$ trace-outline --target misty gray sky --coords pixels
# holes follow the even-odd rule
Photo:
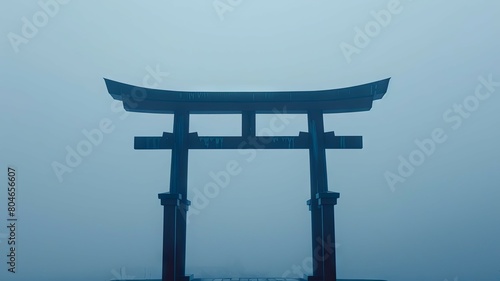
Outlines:
[[[103,77],[134,85],[176,90],[238,91],[314,90],[347,87],[392,77],[388,92],[369,112],[325,116],[325,128],[339,135],[363,135],[364,150],[327,151],[330,190],[342,193],[336,208],[337,261],[339,277],[399,280],[500,280],[500,166],[499,162],[500,50],[500,2],[489,0],[463,2],[392,0],[353,1],[218,0],[200,1],[57,1],[0,2],[1,19],[0,32],[0,165],[2,169],[0,189],[0,280],[108,280],[120,277],[161,277],[162,208],[156,194],[169,190],[170,151],[134,151],[132,137],[144,135],[158,136],[172,129],[172,116],[127,113],[108,95]],[[306,204],[309,192],[308,151],[259,151],[251,158],[236,151],[194,151],[190,153],[189,187],[192,200],[213,179],[209,174],[225,170],[228,162],[236,162],[242,171],[207,204],[193,203],[188,229],[187,272],[201,274],[281,276],[296,267],[308,271],[303,265],[310,255],[310,217]],[[7,168],[12,165],[18,171],[17,274],[7,272]],[[225,116],[193,116],[191,130],[203,135],[235,135],[240,132],[239,115]],[[109,125],[101,140],[92,145],[90,152],[71,168],[65,160],[69,152],[88,139],[84,133],[99,129],[103,121]],[[278,135],[295,135],[308,129],[305,116],[293,115]],[[272,116],[258,116],[258,131],[269,127]],[[53,170],[56,162],[72,170],[59,175]]]

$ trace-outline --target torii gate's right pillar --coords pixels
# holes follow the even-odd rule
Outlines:
[[[325,136],[323,117],[323,112],[320,110],[312,110],[308,112],[308,127],[310,142],[309,152],[310,158],[310,199],[307,203],[311,212],[312,242],[313,275],[308,277],[308,281],[336,281],[335,237],[334,220],[334,207],[339,197],[339,193],[329,192],[327,174]]]

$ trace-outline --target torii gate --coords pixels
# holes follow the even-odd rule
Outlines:
[[[165,133],[160,137],[135,137],[134,149],[172,149],[170,191],[158,195],[164,210],[162,281],[189,281],[194,277],[185,273],[187,213],[190,202],[187,198],[188,166],[188,153],[190,149],[308,149],[310,160],[310,198],[307,202],[311,215],[313,275],[307,277],[308,281],[336,281],[335,248],[330,246],[335,244],[334,209],[340,194],[328,190],[326,162],[326,149],[362,149],[362,136],[337,136],[332,132],[324,132],[323,114],[365,111],[369,111],[374,100],[382,99],[387,90],[390,78],[358,86],[339,89],[312,91],[252,92],[193,92],[161,90],[138,87],[105,79],[109,94],[116,100],[123,101],[125,110],[135,112],[174,114],[173,133]],[[284,108],[287,113],[307,114],[308,122],[308,133],[300,132],[298,136],[265,137],[256,135],[256,114],[271,113]],[[189,133],[189,116],[196,113],[211,114],[238,113],[242,115],[242,136],[201,137],[196,133]],[[251,143],[259,142],[258,148]]]

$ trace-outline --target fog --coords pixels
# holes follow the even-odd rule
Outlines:
[[[170,174],[170,151],[133,150],[133,136],[157,136],[172,131],[173,115],[127,113],[107,92],[103,78],[139,86],[188,91],[259,91],[332,89],[363,84],[391,77],[388,93],[367,112],[325,115],[325,129],[340,135],[363,135],[364,149],[327,151],[329,190],[341,193],[335,216],[338,277],[410,281],[477,280],[500,280],[500,158],[498,121],[500,117],[499,1],[486,0],[463,2],[392,0],[350,1],[243,0],[175,1],[61,1],[1,1],[0,50],[0,163],[1,169],[0,202],[0,280],[84,281],[124,278],[161,278],[163,210],[156,194],[168,191]],[[311,250],[310,216],[306,202],[309,198],[309,159],[307,150],[259,150],[253,155],[232,151],[191,151],[189,155],[189,199],[193,201],[187,232],[187,272],[199,277],[298,277],[297,272],[309,273]],[[190,131],[205,135],[237,135],[240,131],[239,115],[211,116],[200,115],[191,117]],[[17,172],[16,274],[9,271],[7,171],[12,166]],[[204,186],[215,181],[213,175],[225,170],[228,162],[237,162],[240,172],[212,198],[203,198]],[[283,128],[272,133],[293,136],[308,129],[305,115],[286,115]],[[104,135],[78,161],[67,157],[97,129]],[[257,132],[269,127],[273,115],[259,115]],[[56,162],[68,168],[62,173],[54,168]]]

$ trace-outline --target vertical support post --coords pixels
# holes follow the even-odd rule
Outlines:
[[[163,250],[164,252],[162,281],[175,281],[190,280],[191,276],[186,276],[185,272],[186,258],[186,242],[187,220],[187,210],[190,203],[187,199],[188,163],[188,157],[189,145],[188,141],[189,131],[189,111],[176,111],[174,114],[173,139],[171,162],[170,191],[169,196],[175,196],[177,203],[173,211],[170,207],[168,213],[165,209],[164,230],[164,241]],[[172,254],[171,251],[175,252],[173,254],[175,262],[171,265],[166,257],[171,258]],[[174,240],[165,241],[172,238],[171,229],[175,232]],[[172,265],[175,269],[172,276],[171,269]],[[176,212],[174,216],[171,212],[172,212]]]
[[[308,281],[336,281],[336,279],[325,279],[325,264],[322,256],[324,252],[324,242],[326,237],[323,236],[323,223],[326,218],[324,218],[318,203],[317,193],[328,193],[328,187],[326,163],[326,155],[324,131],[323,112],[320,110],[312,110],[308,112],[308,125],[310,141],[309,153],[310,159],[310,179],[311,191],[310,189],[311,198],[308,203],[311,213],[313,269],[313,275],[308,277]],[[331,271],[327,269],[329,273]]]
[[[321,213],[322,227],[322,250],[320,262],[321,266],[323,269],[323,280],[336,280],[336,260],[335,237],[334,212],[334,207],[337,203],[337,200],[340,196],[340,194],[335,192],[326,192],[322,193],[318,193],[316,196]]]
[[[245,140],[249,137],[255,137],[256,135],[256,112],[254,111],[243,111],[242,114],[242,136]]]
[[[315,199],[317,193],[328,191],[327,173],[325,139],[325,135],[323,117],[323,112],[320,110],[308,111],[308,125],[310,140],[310,146],[309,150],[310,158],[311,186],[311,199]]]
[[[158,195],[158,197],[161,201],[161,204],[164,208],[163,238],[162,277],[162,281],[175,281],[177,276],[176,271],[176,233],[177,211],[181,198],[180,194],[163,193]]]

